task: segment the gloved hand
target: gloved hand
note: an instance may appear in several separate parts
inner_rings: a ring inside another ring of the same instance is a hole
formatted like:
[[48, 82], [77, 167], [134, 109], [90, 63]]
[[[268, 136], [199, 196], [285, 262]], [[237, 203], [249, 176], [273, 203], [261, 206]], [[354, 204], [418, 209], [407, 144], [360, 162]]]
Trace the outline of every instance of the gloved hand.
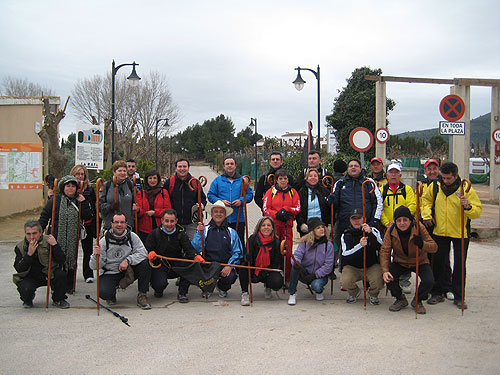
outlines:
[[418, 235], [415, 234], [413, 237], [413, 241], [416, 246], [420, 248], [424, 247], [423, 246], [423, 241], [422, 236]]
[[300, 228], [301, 231], [304, 232], [304, 233], [309, 231], [307, 224], [305, 224], [305, 223], [301, 225]]
[[284, 222], [288, 221], [290, 219], [290, 215], [283, 207], [282, 209], [278, 211], [276, 215], [276, 219]]
[[243, 257], [245, 262], [248, 262], [246, 263], [251, 264], [253, 260], [253, 257], [251, 253], [244, 253], [244, 257]]
[[301, 269], [300, 265], [301, 264], [297, 262], [293, 264], [293, 269], [294, 267], [297, 271]]
[[312, 281], [316, 279], [316, 277], [314, 273], [306, 275], [305, 275], [303, 279], [307, 284], [310, 284]]
[[119, 202], [113, 202], [109, 207], [111, 211], [117, 211], [119, 208]]
[[195, 261], [204, 263], [206, 262], [204, 258], [200, 255], [199, 254], [195, 256], [194, 259]]
[[154, 251], [152, 251], [148, 253], [148, 257], [147, 255], [149, 261], [151, 261], [157, 258], [157, 253]]

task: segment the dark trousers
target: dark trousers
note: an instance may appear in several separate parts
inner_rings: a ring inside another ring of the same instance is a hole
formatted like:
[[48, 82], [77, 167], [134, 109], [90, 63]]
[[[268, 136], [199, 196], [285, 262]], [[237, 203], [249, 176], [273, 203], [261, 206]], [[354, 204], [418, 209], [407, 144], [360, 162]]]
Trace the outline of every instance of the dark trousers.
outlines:
[[[36, 288], [47, 285], [47, 278], [40, 279], [36, 279], [27, 277], [18, 282], [17, 287], [18, 291], [20, 295], [20, 299], [24, 302], [31, 304], [35, 296]], [[60, 269], [56, 269], [54, 272], [54, 277], [51, 281], [52, 299], [54, 301], [60, 301], [66, 298], [66, 272]]]
[[[241, 242], [243, 250], [244, 249], [246, 249], [245, 242], [245, 222], [239, 222], [237, 232]], [[234, 223], [228, 223], [229, 227], [230, 227], [236, 230], [236, 222]]]
[[228, 291], [235, 282], [237, 278], [237, 272], [233, 268], [231, 272], [227, 277], [220, 277], [217, 283], [217, 287], [221, 290], [224, 291]]
[[[418, 290], [418, 298], [419, 302], [428, 298], [428, 295], [432, 288], [434, 284], [434, 279], [432, 270], [429, 264], [420, 264], [419, 267], [419, 275], [420, 280]], [[387, 284], [388, 288], [391, 292], [392, 296], [398, 299], [402, 298], [402, 290], [399, 284], [399, 280], [400, 276], [408, 273], [409, 272], [416, 272], [416, 268], [412, 267], [408, 268], [403, 266], [398, 263], [391, 263], [389, 267], [389, 272], [393, 275], [393, 280]]]
[[[151, 285], [155, 292], [162, 293], [169, 283], [168, 284], [168, 279], [175, 279], [180, 276], [171, 268], [169, 268], [162, 266], [158, 268], [153, 268], [151, 274]], [[178, 292], [181, 295], [186, 295], [190, 286], [190, 282], [184, 278], [180, 277]], [[171, 262], [172, 266], [181, 267], [186, 264], [182, 262]]]
[[[284, 283], [283, 277], [280, 272], [260, 271], [258, 276], [256, 275], [254, 270], [251, 270], [251, 275], [252, 283], [264, 283], [265, 287], [276, 291], [282, 288]], [[248, 269], [241, 268], [238, 270], [239, 276], [240, 284], [242, 292], [248, 292], [249, 286], [249, 274]]]
[[[449, 262], [451, 243], [453, 243], [453, 256], [454, 262], [453, 271], [451, 277], [451, 285], [455, 300], [461, 300], [462, 296], [461, 286], [462, 270], [461, 242], [461, 238], [457, 238], [438, 236], [433, 236], [438, 246], [438, 250], [434, 257], [434, 261], [433, 265], [435, 272], [436, 282], [437, 286], [433, 289], [432, 294], [439, 294], [447, 291], [445, 289], [448, 282], [449, 285], [449, 280], [446, 271], [446, 258]], [[465, 290], [466, 262], [469, 243], [469, 238], [464, 238], [464, 292]]]
[[[125, 276], [125, 272], [121, 272], [116, 274], [106, 274], [101, 275], [99, 281], [100, 298], [107, 300], [114, 299], [116, 298], [116, 289], [119, 284], [120, 280]], [[149, 264], [147, 259], [134, 266], [131, 266], [134, 272], [134, 279], [138, 280], [138, 291], [143, 293], [147, 293], [149, 289], [149, 285], [151, 276], [151, 268]]]
[[94, 276], [93, 270], [90, 268], [89, 264], [90, 258], [93, 252], [93, 242], [94, 238], [89, 234], [90, 232], [91, 234], [90, 229], [86, 229], [88, 234], [86, 238], [82, 240], [81, 241], [83, 252], [83, 275], [84, 279], [91, 278], [95, 277]]

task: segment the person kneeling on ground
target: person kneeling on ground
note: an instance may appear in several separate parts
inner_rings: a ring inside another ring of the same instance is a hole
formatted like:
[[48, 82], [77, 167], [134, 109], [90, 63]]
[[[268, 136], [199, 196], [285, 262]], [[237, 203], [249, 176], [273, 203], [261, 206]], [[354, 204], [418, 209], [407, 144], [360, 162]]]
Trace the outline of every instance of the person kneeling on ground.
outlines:
[[13, 281], [16, 285], [22, 301], [25, 308], [32, 308], [36, 290], [39, 287], [47, 285], [50, 246], [52, 246], [51, 283], [53, 305], [66, 310], [70, 305], [66, 300], [66, 272], [61, 269], [67, 258], [53, 235], [44, 236], [41, 225], [38, 220], [30, 219], [24, 224], [25, 238], [15, 246], [15, 260], [14, 267], [18, 273], [13, 275]]
[[301, 242], [294, 253], [295, 258], [290, 277], [289, 294], [288, 305], [296, 305], [296, 289], [299, 280], [309, 286], [316, 294], [316, 300], [321, 301], [325, 298], [322, 293], [324, 287], [328, 281], [328, 275], [332, 272], [334, 261], [334, 253], [333, 246], [328, 236], [325, 225], [319, 218], [311, 218], [307, 223], [309, 233], [301, 238]]
[[[100, 281], [99, 290], [101, 298], [107, 300], [108, 304], [112, 305], [116, 304], [116, 289], [119, 285], [123, 288], [127, 286], [138, 278], [138, 288], [137, 305], [143, 309], [151, 309], [147, 296], [151, 274], [151, 268], [148, 262], [147, 251], [137, 234], [133, 233], [127, 225], [127, 220], [125, 214], [117, 213], [112, 217], [111, 227], [95, 246], [90, 261], [90, 267], [95, 270], [97, 266], [96, 261], [96, 256], [99, 255], [99, 267], [105, 271], [100, 277]], [[123, 282], [127, 280], [125, 284]]]
[[[276, 229], [274, 221], [271, 217], [265, 216], [259, 220], [253, 233], [248, 240], [248, 245], [250, 250], [250, 254], [245, 253], [246, 265], [253, 266], [278, 269], [282, 268], [283, 262], [283, 258], [280, 251], [280, 243], [276, 235]], [[277, 291], [283, 287], [284, 281], [282, 274], [280, 272], [276, 272], [261, 270], [251, 270], [251, 279], [252, 283], [264, 282], [265, 288], [265, 298], [271, 298], [272, 290]], [[249, 286], [249, 273], [247, 269], [239, 269], [239, 276], [242, 293], [241, 302], [241, 306], [249, 306], [250, 302], [248, 290]]]
[[[390, 311], [398, 311], [409, 305], [399, 284], [399, 280], [400, 276], [410, 271], [416, 272], [416, 247], [419, 246], [419, 273], [420, 281], [418, 289], [418, 313], [424, 314], [427, 312], [421, 302], [426, 299], [434, 284], [434, 278], [429, 262], [428, 253], [435, 253], [437, 250], [437, 245], [428, 233], [423, 224], [416, 221], [407, 207], [401, 206], [394, 211], [394, 218], [395, 224], [388, 228], [385, 234], [384, 241], [380, 251], [380, 262], [384, 281], [388, 283], [388, 287], [392, 295], [396, 300], [389, 308]], [[419, 225], [420, 235], [417, 235], [416, 225]], [[410, 304], [415, 308], [415, 296]], [[391, 263], [391, 256], [394, 258]]]
[[[201, 256], [197, 254], [182, 226], [178, 224], [177, 212], [173, 209], [166, 209], [163, 213], [160, 227], [154, 229], [148, 236], [146, 240], [145, 247], [149, 251], [148, 258], [151, 262], [159, 255], [167, 257], [177, 258], [192, 259], [203, 262], [204, 260]], [[152, 269], [151, 280], [151, 285], [154, 290], [154, 296], [158, 298], [162, 297], [164, 291], [168, 284], [168, 279], [174, 279], [180, 276], [171, 267], [186, 267], [189, 263], [178, 261], [168, 261], [164, 263], [157, 261], [160, 267]], [[187, 279], [180, 277], [177, 298], [179, 302], [184, 303], [190, 302], [187, 295], [190, 283]]]
[[[356, 284], [357, 281], [363, 280], [363, 248], [366, 247], [366, 278], [370, 286], [368, 292], [369, 296], [369, 300], [372, 305], [379, 305], [378, 293], [384, 287], [378, 256], [380, 246], [383, 242], [381, 235], [378, 229], [370, 227], [367, 223], [362, 223], [363, 219], [361, 210], [355, 208], [351, 214], [350, 220], [351, 226], [343, 232], [341, 239], [342, 253], [341, 261], [342, 271], [341, 284], [348, 291], [347, 303], [355, 303], [361, 292], [360, 288]], [[365, 238], [362, 232], [366, 233]]]

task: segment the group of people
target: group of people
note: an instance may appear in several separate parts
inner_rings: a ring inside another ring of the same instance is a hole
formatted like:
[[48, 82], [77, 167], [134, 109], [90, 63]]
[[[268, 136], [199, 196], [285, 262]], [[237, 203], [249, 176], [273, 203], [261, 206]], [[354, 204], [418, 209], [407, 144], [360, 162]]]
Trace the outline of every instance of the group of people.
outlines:
[[[116, 288], [125, 288], [138, 279], [137, 305], [143, 309], [151, 309], [147, 294], [151, 286], [156, 298], [161, 298], [170, 281], [176, 279], [178, 302], [187, 303], [191, 283], [181, 269], [190, 265], [184, 260], [204, 263], [215, 262], [222, 264], [216, 283], [217, 295], [223, 299], [239, 277], [241, 290], [241, 306], [251, 305], [250, 283], [264, 283], [266, 298], [272, 298], [272, 291], [288, 289], [288, 305], [296, 305], [298, 283], [302, 281], [319, 302], [324, 299], [323, 291], [329, 279], [336, 279], [335, 266], [341, 273], [340, 285], [347, 293], [346, 303], [356, 303], [362, 288], [366, 288], [370, 304], [379, 305], [378, 295], [386, 283], [395, 301], [389, 309], [397, 312], [408, 305], [405, 294], [410, 292], [410, 275], [416, 271], [418, 250], [419, 288], [411, 303], [421, 313], [426, 313], [422, 301], [432, 305], [443, 301], [452, 294], [456, 305], [463, 309], [461, 284], [460, 213], [463, 208], [466, 219], [464, 253], [466, 257], [469, 240], [469, 220], [480, 217], [482, 206], [473, 188], [461, 194], [461, 182], [456, 164], [428, 160], [424, 167], [426, 178], [419, 202], [413, 189], [401, 181], [400, 164], [390, 164], [385, 174], [382, 159], [373, 157], [370, 164], [372, 175], [366, 176], [359, 160], [335, 161], [333, 174], [321, 166], [321, 153], [312, 150], [308, 156], [308, 164], [295, 181], [283, 167], [283, 157], [278, 151], [270, 155], [270, 170], [255, 183], [255, 195], [247, 179], [237, 172], [236, 160], [229, 156], [223, 161], [223, 174], [214, 179], [205, 195], [201, 183], [191, 183], [190, 164], [185, 158], [177, 160], [174, 175], [162, 182], [157, 170], [147, 172], [142, 182], [137, 176], [135, 160], [116, 161], [112, 168], [114, 178], [106, 182], [96, 198], [85, 167], [77, 165], [59, 181], [56, 192], [50, 197], [38, 220], [30, 220], [25, 225], [25, 239], [16, 245], [15, 280], [24, 307], [32, 307], [36, 289], [47, 284], [49, 255], [52, 251], [51, 282], [53, 305], [68, 309], [67, 294], [75, 290], [78, 240], [83, 248], [83, 275], [86, 282], [94, 282], [94, 272], [100, 272], [100, 296], [110, 304], [116, 304]], [[251, 234], [245, 232], [245, 205], [254, 199], [263, 214]], [[298, 248], [293, 251], [294, 220], [300, 237]], [[102, 220], [104, 231], [95, 244], [97, 220]], [[203, 209], [211, 215], [207, 224], [198, 214]], [[454, 247], [453, 270], [449, 262], [451, 242]], [[52, 227], [48, 236], [42, 233], [48, 227]], [[203, 292], [202, 296], [208, 299], [211, 293]], [[359, 286], [365, 275], [367, 284]]]

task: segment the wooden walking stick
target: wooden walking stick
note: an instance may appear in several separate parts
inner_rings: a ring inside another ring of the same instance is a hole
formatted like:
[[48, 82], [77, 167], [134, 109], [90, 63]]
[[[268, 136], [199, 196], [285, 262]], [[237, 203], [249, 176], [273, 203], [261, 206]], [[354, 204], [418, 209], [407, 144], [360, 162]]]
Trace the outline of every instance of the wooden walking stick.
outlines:
[[[362, 201], [363, 207], [362, 205], [363, 213], [362, 221], [364, 225], [366, 222], [366, 211], [365, 190], [365, 184], [368, 183], [372, 184], [372, 188], [369, 193], [370, 194], [374, 193], [376, 185], [375, 184], [372, 179], [366, 179], [362, 184]], [[364, 309], [366, 309], [366, 294], [367, 290], [366, 285], [366, 246], [364, 246], [363, 249], [363, 277], [364, 299]], [[362, 232], [364, 239], [366, 236], [366, 234], [364, 230]]]
[[[330, 176], [324, 176], [322, 179], [322, 185], [326, 188], [330, 188], [330, 194], [333, 194], [334, 188], [334, 178]], [[331, 238], [333, 242], [334, 236], [334, 204], [332, 201], [331, 208]], [[331, 295], [333, 295], [333, 275], [335, 267], [335, 263], [334, 266], [332, 270], [331, 285]], [[340, 248], [339, 250], [339, 256], [340, 254]]]
[[[417, 203], [416, 212], [416, 234], [420, 236], [420, 206], [421, 198], [423, 194], [423, 186], [422, 182], [417, 182], [416, 191], [416, 199]], [[419, 248], [420, 247], [416, 246], [416, 281], [415, 290], [416, 290], [415, 297], [415, 317], [417, 320], [418, 310], [418, 297], [419, 275]]]
[[[243, 206], [244, 212], [245, 228], [246, 250], [247, 256], [251, 255], [250, 254], [250, 250], [248, 238], [248, 223], [246, 195], [249, 186], [250, 180], [250, 176], [242, 176], [242, 184]], [[251, 269], [248, 269], [249, 285], [250, 303], [253, 303], [252, 280], [251, 279]]]
[[[463, 317], [464, 309], [464, 303], [465, 281], [465, 243], [464, 245], [465, 237], [465, 228], [464, 230], [465, 222], [465, 215], [464, 210], [465, 210], [463, 205], [461, 205], [461, 312]], [[471, 188], [471, 183], [469, 179], [463, 178], [461, 181], [460, 192], [461, 196], [466, 196], [464, 194], [469, 192]], [[464, 183], [466, 183], [467, 187], [464, 186]]]
[[[296, 259], [293, 253], [290, 250], [290, 254], [291, 258], [294, 262], [296, 264], [299, 266], [299, 273], [301, 278], [304, 279], [305, 275], [303, 271], [302, 267], [298, 261]], [[280, 244], [280, 251], [282, 254], [286, 254], [289, 250], [285, 239]], [[310, 291], [311, 295], [315, 295], [311, 288], [310, 284], [306, 284], [308, 290]]]
[[[137, 204], [136, 194], [137, 194], [136, 176], [134, 174], [133, 179], [133, 203], [136, 204]], [[138, 233], [138, 214], [136, 210], [134, 210], [134, 215], [135, 223], [134, 227], [135, 229], [135, 233]], [[154, 216], [153, 218], [152, 216], [152, 220], [155, 220]]]
[[[51, 228], [51, 234], [53, 237], [54, 231], [54, 227], [55, 227], [54, 223], [55, 217], [56, 202], [57, 192], [58, 180], [56, 177], [54, 180], [53, 196], [52, 197], [53, 200], [52, 205]], [[51, 273], [52, 251], [52, 245], [49, 245], [49, 252], [48, 275], [46, 298], [46, 309], [48, 309], [50, 291]]]
[[[112, 183], [113, 181], [114, 197], [114, 203], [116, 203], [118, 202], [117, 197], [117, 177], [115, 176], [113, 176]], [[114, 212], [116, 215], [117, 211], [117, 210], [115, 210]]]
[[[73, 291], [76, 291], [76, 280], [77, 274], [78, 254], [79, 246], [81, 230], [81, 202], [79, 202], [78, 207], [78, 221], [77, 238], [75, 256], [76, 260], [75, 261], [75, 266], [73, 278]], [[79, 189], [76, 194], [83, 194], [83, 188], [84, 184], [82, 180], [79, 183]]]
[[270, 186], [270, 187], [274, 186], [276, 182], [276, 178], [275, 174], [269, 174], [267, 178], [267, 182]]
[[[198, 220], [203, 223], [203, 212], [201, 196], [202, 187], [206, 186], [207, 180], [206, 176], [200, 176], [199, 179], [192, 177], [188, 182], [189, 188], [193, 191], [197, 191], [198, 214]], [[202, 253], [202, 257], [205, 258], [205, 252], [204, 235], [202, 232], [201, 237]], [[205, 294], [206, 299], [208, 299], [208, 291]]]
[[[96, 182], [96, 237], [96, 241], [99, 245], [100, 235], [100, 231], [99, 208], [99, 193], [103, 186], [103, 181], [100, 177]], [[100, 280], [99, 275], [100, 277], [99, 259], [100, 255], [96, 255], [96, 273], [97, 303], [97, 313], [99, 316], [100, 308], [100, 302], [99, 304], [100, 293], [99, 282]]]

